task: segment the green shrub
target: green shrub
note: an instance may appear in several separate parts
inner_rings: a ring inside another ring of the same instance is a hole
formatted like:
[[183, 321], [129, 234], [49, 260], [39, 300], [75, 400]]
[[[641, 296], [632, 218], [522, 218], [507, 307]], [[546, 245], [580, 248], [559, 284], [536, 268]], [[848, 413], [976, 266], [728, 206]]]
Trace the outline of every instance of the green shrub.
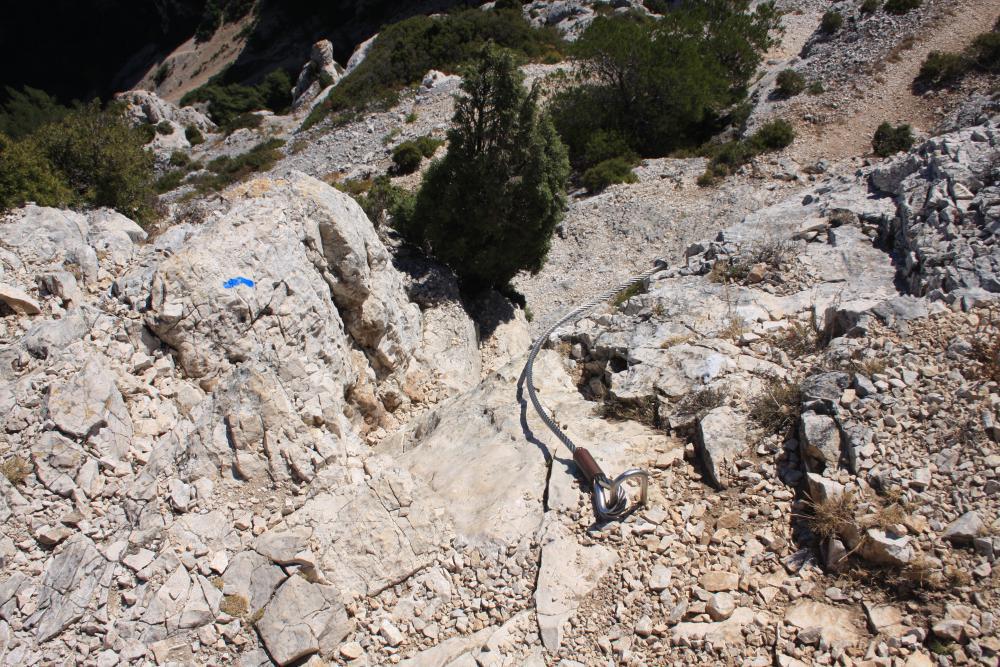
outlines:
[[185, 136], [188, 142], [193, 146], [198, 145], [204, 142], [204, 137], [199, 129], [193, 125], [188, 125], [185, 129]]
[[825, 12], [821, 20], [820, 29], [824, 34], [831, 35], [839, 31], [843, 24], [843, 16], [838, 12], [830, 10], [830, 11]]
[[874, 13], [878, 10], [879, 6], [879, 0], [863, 0], [859, 8], [860, 12], [864, 14], [870, 14]]
[[263, 117], [259, 114], [252, 112], [244, 112], [232, 118], [221, 126], [222, 132], [227, 135], [231, 134], [237, 130], [245, 128], [254, 129], [261, 127], [263, 123]]
[[29, 201], [33, 201], [40, 205], [57, 207], [66, 206], [74, 199], [73, 194], [63, 175], [56, 171], [37, 142], [26, 137], [16, 142], [0, 134], [0, 211], [19, 206]]
[[270, 110], [279, 113], [285, 111], [292, 104], [291, 93], [292, 83], [289, 74], [283, 70], [278, 69], [271, 72], [258, 84], [251, 86], [235, 83], [224, 84], [219, 78], [214, 78], [204, 85], [184, 95], [180, 102], [182, 107], [198, 102], [207, 102], [209, 106], [209, 114], [218, 125], [225, 126], [232, 122], [241, 115], [251, 111]]
[[164, 62], [159, 66], [154, 74], [153, 79], [156, 86], [161, 86], [166, 80], [171, 73], [172, 67], [170, 63]]
[[887, 157], [901, 151], [908, 151], [913, 146], [914, 138], [911, 128], [907, 123], [894, 127], [889, 122], [883, 122], [877, 129], [872, 140], [872, 147], [875, 154], [881, 157]]
[[824, 93], [825, 89], [822, 82], [818, 80], [811, 82], [807, 91], [811, 95], [819, 95]]
[[403, 175], [410, 174], [416, 171], [419, 167], [423, 158], [423, 154], [417, 145], [412, 142], [403, 142], [394, 149], [392, 153], [393, 169], [396, 174]]
[[413, 140], [413, 143], [417, 146], [424, 158], [431, 158], [440, 146], [442, 146], [445, 142], [440, 139], [436, 139], [429, 135], [424, 135]]
[[171, 153], [169, 160], [169, 164], [175, 167], [184, 168], [188, 166], [191, 162], [190, 156], [185, 151], [176, 150]]
[[954, 84], [969, 70], [970, 64], [967, 58], [961, 54], [937, 51], [931, 51], [922, 63], [915, 83], [920, 87], [927, 89], [938, 88]]
[[976, 37], [969, 49], [969, 56], [976, 66], [986, 71], [995, 73], [1000, 72], [1000, 32], [982, 33]]
[[387, 221], [404, 228], [412, 216], [415, 203], [415, 196], [407, 190], [393, 185], [387, 176], [380, 176], [372, 182], [365, 192], [352, 195], [359, 203], [373, 225], [380, 226]]
[[643, 0], [643, 5], [651, 12], [657, 14], [667, 14], [670, 10], [670, 3], [666, 0]]
[[457, 102], [446, 156], [432, 163], [424, 176], [412, 216], [396, 228], [413, 242], [426, 243], [435, 257], [452, 267], [468, 291], [506, 285], [522, 269], [537, 273], [544, 264], [553, 231], [563, 212], [569, 167], [565, 150], [549, 119], [538, 110], [538, 91], [526, 92], [521, 72], [511, 54], [492, 47], [484, 49], [462, 83], [463, 95]]
[[703, 186], [712, 185], [718, 180], [731, 174], [759, 154], [784, 148], [794, 142], [795, 132], [791, 125], [785, 120], [779, 119], [767, 123], [759, 128], [756, 132], [745, 140], [729, 142], [708, 147], [706, 151], [710, 159], [705, 172], [697, 180], [698, 185]]
[[198, 192], [218, 191], [254, 173], [268, 170], [281, 159], [282, 155], [280, 148], [286, 143], [282, 140], [273, 138], [258, 144], [247, 152], [237, 156], [221, 156], [212, 160], [206, 167], [211, 173], [199, 176], [192, 180]]
[[[766, 49], [774, 43], [769, 31], [779, 22], [773, 5], [764, 2], [751, 12], [748, 1], [707, 0], [697, 3], [686, 3], [657, 20], [618, 15], [596, 18], [572, 48], [581, 65], [584, 84], [563, 90], [554, 96], [551, 107], [556, 128], [569, 148], [571, 162], [580, 169], [600, 162], [589, 154], [595, 135], [605, 131], [608, 140], [623, 141], [632, 153], [647, 157], [663, 156], [679, 148], [698, 146], [721, 129], [726, 109], [738, 108]], [[608, 159], [602, 150], [599, 157]]]
[[170, 135], [174, 133], [174, 129], [172, 125], [169, 121], [164, 120], [155, 125], [154, 129], [157, 134], [166, 135]]
[[601, 162], [584, 172], [582, 179], [583, 184], [589, 193], [599, 193], [610, 185], [620, 183], [634, 183], [637, 179], [632, 169], [632, 164], [623, 158], [615, 157]]
[[428, 70], [455, 71], [475, 57], [484, 45], [490, 42], [513, 51], [526, 59], [539, 60], [560, 52], [565, 47], [557, 32], [552, 28], [536, 29], [523, 17], [520, 9], [498, 7], [491, 11], [467, 9], [434, 18], [420, 15], [389, 25], [376, 38], [366, 58], [332, 90], [327, 99], [313, 109], [303, 126], [307, 128], [327, 115], [363, 110], [369, 107], [386, 108], [394, 103], [400, 90], [419, 83]]
[[4, 100], [0, 107], [0, 133], [14, 140], [27, 136], [43, 125], [61, 120], [71, 109], [60, 104], [57, 100], [41, 90], [26, 86], [19, 90], [6, 86], [0, 96]]
[[776, 89], [779, 95], [785, 98], [789, 98], [799, 94], [805, 89], [806, 84], [804, 76], [798, 72], [790, 68], [781, 71], [776, 78]]
[[917, 9], [921, 4], [921, 0], [886, 0], [884, 7], [885, 11], [892, 14], [900, 15], [905, 14], [912, 10]]
[[104, 110], [95, 102], [66, 114], [61, 120], [41, 126], [31, 134], [17, 141], [5, 140], [0, 155], [0, 207], [9, 208], [30, 201], [52, 206], [86, 205], [111, 207], [141, 223], [151, 220], [153, 198], [152, 175], [153, 157], [143, 148], [144, 138], [140, 131], [128, 125], [118, 105]]
[[762, 125], [750, 138], [750, 143], [754, 150], [758, 153], [783, 149], [794, 141], [795, 133], [790, 123], [782, 119], [778, 119]]
[[163, 194], [179, 187], [187, 173], [187, 169], [175, 169], [164, 174], [156, 180], [154, 187], [157, 193]]
[[147, 144], [155, 139], [157, 133], [154, 125], [143, 123], [136, 127], [136, 130], [145, 145]]

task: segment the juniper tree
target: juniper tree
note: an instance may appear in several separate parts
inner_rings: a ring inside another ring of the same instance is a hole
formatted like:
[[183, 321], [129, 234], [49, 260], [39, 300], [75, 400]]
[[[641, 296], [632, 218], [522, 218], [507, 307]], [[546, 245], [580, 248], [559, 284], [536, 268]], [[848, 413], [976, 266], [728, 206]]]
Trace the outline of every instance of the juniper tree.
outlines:
[[554, 230], [563, 213], [569, 165], [565, 149], [548, 117], [538, 109], [537, 90], [527, 91], [512, 55], [494, 47], [486, 47], [466, 74], [462, 89], [464, 94], [457, 102], [446, 156], [430, 165], [421, 185], [412, 217], [403, 223], [401, 231], [415, 241], [425, 243], [436, 258], [451, 266], [467, 290], [506, 286], [521, 271], [538, 272], [543, 266]]

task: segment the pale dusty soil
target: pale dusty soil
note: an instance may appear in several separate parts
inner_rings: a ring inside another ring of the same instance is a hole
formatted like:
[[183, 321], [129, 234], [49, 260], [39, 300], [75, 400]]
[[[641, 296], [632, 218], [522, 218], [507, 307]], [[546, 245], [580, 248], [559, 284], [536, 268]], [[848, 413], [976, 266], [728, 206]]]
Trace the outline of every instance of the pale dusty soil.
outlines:
[[[821, 159], [834, 160], [868, 154], [871, 150], [870, 140], [880, 122], [909, 123], [919, 133], [929, 133], [952, 105], [949, 94], [914, 95], [912, 83], [928, 53], [935, 50], [957, 52], [967, 47], [978, 34], [990, 31], [1000, 12], [1000, 0], [978, 0], [959, 4], [941, 16], [934, 25], [924, 29], [912, 47], [899, 53], [898, 57], [885, 61], [883, 70], [875, 73], [871, 82], [862, 81], [841, 100], [832, 122], [814, 125], [802, 121], [799, 112], [797, 124], [798, 139], [789, 150], [789, 156], [803, 164]], [[810, 100], [804, 99], [792, 108], [800, 111]]]

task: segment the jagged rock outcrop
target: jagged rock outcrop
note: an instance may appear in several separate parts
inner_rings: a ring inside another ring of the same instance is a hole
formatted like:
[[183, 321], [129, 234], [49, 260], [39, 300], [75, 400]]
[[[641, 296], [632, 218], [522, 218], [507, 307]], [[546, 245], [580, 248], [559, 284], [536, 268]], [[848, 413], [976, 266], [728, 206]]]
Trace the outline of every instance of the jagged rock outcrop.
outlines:
[[911, 294], [952, 302], [963, 298], [967, 305], [1000, 295], [1000, 244], [997, 240], [1000, 224], [1000, 135], [994, 120], [929, 139], [913, 151], [877, 168], [872, 174], [872, 185], [896, 197], [898, 216], [884, 225], [882, 231], [885, 242], [891, 244], [900, 259], [899, 274]]
[[175, 150], [188, 149], [191, 145], [186, 136], [186, 128], [193, 127], [203, 134], [211, 134], [219, 131], [217, 126], [206, 114], [191, 106], [179, 107], [161, 98], [154, 92], [142, 90], [132, 90], [116, 94], [115, 99], [124, 103], [126, 117], [132, 124], [139, 125], [144, 124], [157, 125], [164, 122], [171, 124], [172, 131], [168, 134], [157, 132], [150, 144], [160, 158], [169, 158], [170, 153]]
[[302, 68], [292, 91], [293, 109], [298, 109], [317, 99], [325, 89], [338, 83], [341, 78], [346, 74], [345, 69], [335, 61], [333, 53], [333, 46], [329, 40], [322, 40], [315, 43], [312, 48], [309, 61]]

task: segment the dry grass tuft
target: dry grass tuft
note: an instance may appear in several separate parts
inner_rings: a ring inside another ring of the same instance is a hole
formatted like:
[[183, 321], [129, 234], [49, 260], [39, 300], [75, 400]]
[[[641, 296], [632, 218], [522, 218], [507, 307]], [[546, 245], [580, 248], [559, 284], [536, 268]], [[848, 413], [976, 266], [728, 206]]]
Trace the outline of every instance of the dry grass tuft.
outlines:
[[224, 596], [219, 605], [219, 610], [235, 618], [241, 618], [246, 616], [249, 608], [249, 603], [245, 596], [238, 594]]
[[699, 419], [712, 410], [725, 404], [727, 397], [726, 391], [720, 389], [707, 388], [702, 390], [686, 394], [678, 404], [678, 410], [683, 414], [695, 415]]
[[606, 419], [622, 421], [628, 420], [635, 421], [656, 428], [659, 422], [658, 409], [658, 402], [654, 396], [650, 396], [633, 399], [621, 399], [609, 395], [601, 407], [600, 416]]
[[793, 426], [797, 421], [801, 412], [801, 390], [799, 384], [774, 378], [768, 384], [761, 393], [756, 396], [750, 401], [749, 408], [750, 417], [760, 426], [770, 433], [779, 433]]
[[812, 532], [824, 540], [845, 535], [852, 531], [856, 521], [858, 502], [854, 493], [846, 492], [821, 502], [807, 502], [812, 514], [806, 517], [807, 524]]
[[0, 464], [0, 472], [11, 484], [16, 486], [22, 484], [32, 471], [32, 467], [27, 460], [16, 455]]
[[792, 322], [791, 326], [778, 334], [772, 342], [775, 346], [794, 358], [802, 357], [815, 352], [819, 349], [819, 338], [812, 326], [799, 322]]

